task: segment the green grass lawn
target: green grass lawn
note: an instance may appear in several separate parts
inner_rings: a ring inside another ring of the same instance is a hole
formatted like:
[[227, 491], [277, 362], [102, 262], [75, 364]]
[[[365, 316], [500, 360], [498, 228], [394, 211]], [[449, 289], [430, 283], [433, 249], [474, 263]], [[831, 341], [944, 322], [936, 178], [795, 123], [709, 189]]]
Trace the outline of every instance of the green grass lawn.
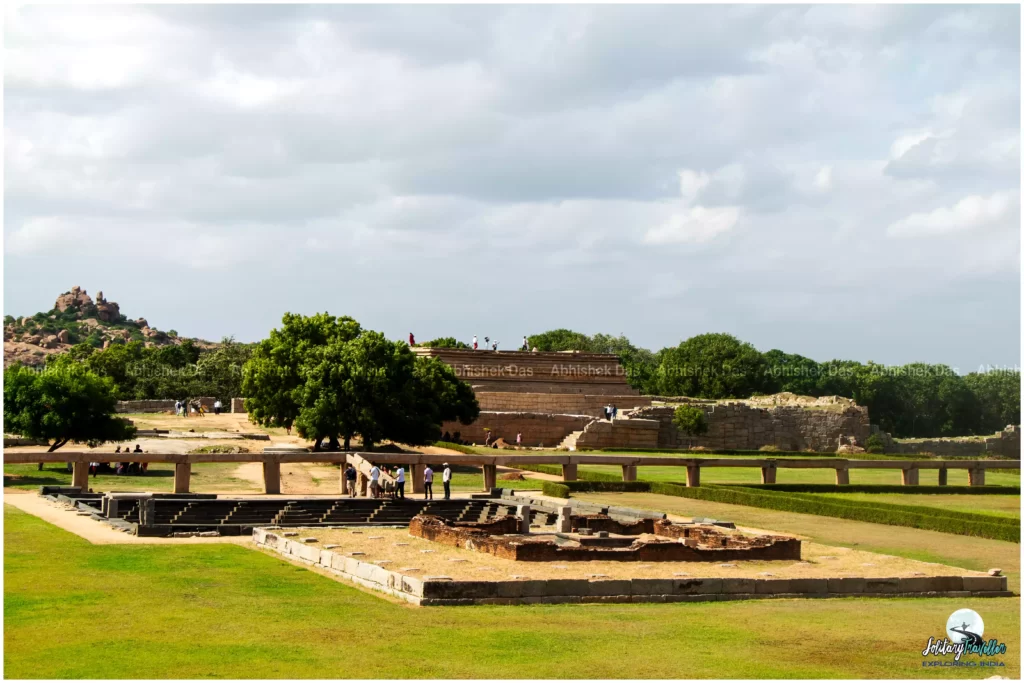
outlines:
[[[701, 467], [701, 483], [761, 483], [761, 473], [760, 468], [725, 468]], [[835, 484], [835, 471], [830, 469], [803, 469], [777, 468], [777, 483], [802, 483]], [[900, 470], [874, 469], [850, 469], [850, 484], [886, 484], [901, 485], [902, 479]], [[685, 467], [673, 467], [643, 466], [638, 468], [638, 479], [648, 481], [686, 482]], [[986, 476], [986, 484], [1020, 486], [1020, 473], [988, 472]], [[616, 465], [580, 465], [578, 471], [600, 472], [621, 477], [621, 467]], [[948, 485], [969, 485], [967, 470], [950, 469], [948, 473]], [[921, 485], [938, 485], [937, 470], [922, 469], [919, 476]]]
[[[96, 491], [108, 492], [117, 491], [127, 491], [168, 492], [173, 490], [174, 465], [166, 463], [151, 463], [146, 476], [103, 474], [89, 477], [89, 487]], [[233, 477], [240, 463], [197, 463], [192, 465], [192, 472], [189, 489], [194, 492], [246, 492], [261, 493], [263, 488], [250, 481]], [[63, 463], [46, 463], [43, 470], [38, 470], [38, 464], [4, 464], [4, 486], [22, 489], [33, 489], [43, 485], [71, 486], [72, 475]]]
[[1006, 666], [983, 673], [1019, 678], [1019, 599], [870, 599], [794, 600], [636, 605], [488, 606], [456, 608], [412, 608], [377, 597], [258, 551], [234, 545], [96, 546], [11, 507], [4, 506], [4, 662], [6, 678], [881, 678], [979, 678], [979, 669], [922, 668], [920, 652], [929, 636], [942, 635], [948, 614], [966, 605], [982, 612], [986, 635], [1007, 643]]
[[1020, 519], [1021, 515], [1021, 501], [1019, 495], [977, 495], [945, 494], [833, 493], [815, 495], [859, 501], [868, 501], [897, 504], [933, 507], [955, 511], [977, 513]]

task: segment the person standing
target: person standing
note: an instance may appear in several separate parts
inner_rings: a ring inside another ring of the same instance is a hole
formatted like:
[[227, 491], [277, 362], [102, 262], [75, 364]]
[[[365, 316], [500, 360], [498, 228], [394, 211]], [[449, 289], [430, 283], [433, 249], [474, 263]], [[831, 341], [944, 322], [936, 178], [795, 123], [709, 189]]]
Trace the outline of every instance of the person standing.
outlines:
[[222, 403], [220, 399], [216, 399], [214, 403], [214, 409], [215, 415], [219, 415], [222, 408]]
[[430, 465], [427, 463], [424, 473], [424, 499], [433, 499], [432, 492], [433, 471]]
[[527, 338], [524, 334], [524, 336], [522, 342], [521, 350], [525, 352], [529, 350]]
[[344, 472], [344, 479], [346, 487], [345, 493], [348, 493], [352, 498], [356, 497], [356, 489], [355, 485], [356, 481], [356, 471], [354, 467], [351, 463], [348, 463], [347, 467]]
[[411, 347], [415, 346], [415, 340], [414, 336], [412, 332], [410, 332], [409, 335], [409, 346]]
[[177, 399], [175, 402], [175, 415], [179, 417], [181, 410], [181, 402]]
[[517, 447], [521, 447], [522, 441], [522, 437], [521, 432], [517, 432], [516, 439], [516, 443]]
[[478, 348], [478, 340], [477, 335], [474, 335], [473, 338], [472, 342], [472, 346], [473, 350], [477, 350]]
[[443, 464], [444, 469], [442, 474], [444, 493], [444, 499], [446, 500], [450, 499], [450, 489], [451, 471], [450, 467], [448, 463]]
[[405, 470], [403, 466], [399, 465], [397, 469], [396, 478], [396, 483], [397, 489], [396, 491], [397, 497], [404, 500]]
[[370, 484], [371, 494], [374, 499], [379, 498], [380, 489], [379, 480], [381, 470], [375, 463], [370, 470]]

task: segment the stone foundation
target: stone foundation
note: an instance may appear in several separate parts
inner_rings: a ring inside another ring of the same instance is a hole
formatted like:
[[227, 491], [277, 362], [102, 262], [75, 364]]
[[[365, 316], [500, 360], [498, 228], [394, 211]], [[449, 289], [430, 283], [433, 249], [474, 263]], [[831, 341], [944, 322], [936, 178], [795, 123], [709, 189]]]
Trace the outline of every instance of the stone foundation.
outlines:
[[479, 418], [470, 425], [464, 425], [456, 421], [446, 422], [442, 425], [442, 433], [447, 431], [454, 437], [455, 432], [460, 432], [460, 440], [484, 445], [487, 435], [485, 428], [491, 429], [492, 441], [500, 437], [510, 444], [516, 444], [516, 433], [521, 433], [523, 446], [545, 446], [551, 448], [555, 447], [567, 436], [575, 431], [583, 430], [594, 418], [584, 415], [575, 415], [536, 413], [502, 412], [481, 412]]
[[615, 405], [620, 412], [633, 408], [651, 405], [652, 398], [638, 395], [611, 395], [568, 393], [529, 393], [476, 391], [476, 397], [482, 411], [585, 415], [595, 418], [604, 417], [604, 408], [609, 405]]

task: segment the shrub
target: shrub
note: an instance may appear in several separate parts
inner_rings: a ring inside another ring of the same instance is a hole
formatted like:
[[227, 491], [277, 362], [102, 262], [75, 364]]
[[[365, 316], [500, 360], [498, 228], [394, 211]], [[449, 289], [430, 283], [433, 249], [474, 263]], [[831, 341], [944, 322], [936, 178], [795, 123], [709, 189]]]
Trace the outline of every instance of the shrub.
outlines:
[[675, 408], [673, 418], [673, 422], [680, 432], [688, 436], [692, 437], [704, 435], [708, 432], [708, 424], [704, 411], [692, 405], [681, 405]]
[[885, 449], [884, 442], [878, 434], [873, 434], [865, 441], [865, 448], [868, 453], [884, 453]]
[[456, 451], [460, 453], [470, 454], [475, 452], [469, 447], [454, 443], [442, 441], [436, 441], [431, 445], [438, 447]]
[[545, 495], [557, 498], [568, 498], [570, 494], [569, 488], [563, 484], [549, 481], [545, 481], [542, 485], [542, 493]]

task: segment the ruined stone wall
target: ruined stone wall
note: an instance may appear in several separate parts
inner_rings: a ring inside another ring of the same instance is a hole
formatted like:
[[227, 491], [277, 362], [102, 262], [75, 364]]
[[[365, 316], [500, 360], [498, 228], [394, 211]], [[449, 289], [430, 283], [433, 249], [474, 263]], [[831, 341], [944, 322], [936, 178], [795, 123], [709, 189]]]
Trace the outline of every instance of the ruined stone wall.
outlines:
[[140, 400], [118, 401], [116, 407], [116, 412], [121, 413], [150, 413], [173, 412], [175, 408], [175, 399], [158, 399], [154, 400]]
[[464, 425], [456, 421], [445, 422], [442, 426], [442, 433], [447, 431], [454, 437], [454, 432], [461, 432], [461, 439], [472, 443], [483, 444], [486, 440], [485, 427], [491, 430], [492, 440], [500, 438], [511, 444], [516, 444], [516, 433], [521, 433], [523, 446], [536, 446], [555, 447], [572, 432], [582, 430], [593, 418], [586, 415], [573, 415], [523, 412], [488, 412], [481, 412], [479, 418], [470, 425]]
[[893, 439], [889, 434], [875, 430], [882, 438], [886, 452], [901, 454], [929, 454], [940, 457], [1001, 457], [1019, 460], [1021, 452], [1020, 427], [1009, 424], [1006, 429], [991, 436], [982, 438], [958, 437], [940, 438], [920, 440], [907, 440]]
[[232, 413], [247, 413], [244, 404], [245, 398], [231, 398], [230, 411]]
[[702, 437], [688, 437], [680, 433], [673, 423], [674, 406], [652, 406], [630, 411], [629, 417], [657, 420], [659, 424], [657, 446], [663, 448], [701, 447], [712, 449], [756, 450], [768, 445], [783, 450], [836, 451], [840, 435], [849, 441], [851, 437], [862, 446], [871, 432], [867, 408], [859, 406], [847, 406], [830, 409], [783, 405], [764, 408], [733, 402], [709, 405], [699, 405], [707, 417], [709, 432]]
[[476, 391], [476, 396], [482, 411], [490, 411], [588, 415], [595, 417], [604, 417], [604, 406], [613, 405], [621, 412], [631, 408], [651, 405], [651, 397], [632, 395], [613, 395], [566, 393], [529, 393]]
[[594, 420], [585, 427], [582, 434], [576, 439], [576, 448], [600, 449], [611, 448], [627, 448], [650, 449], [658, 448], [661, 424], [658, 420], [622, 417], [611, 420]]

